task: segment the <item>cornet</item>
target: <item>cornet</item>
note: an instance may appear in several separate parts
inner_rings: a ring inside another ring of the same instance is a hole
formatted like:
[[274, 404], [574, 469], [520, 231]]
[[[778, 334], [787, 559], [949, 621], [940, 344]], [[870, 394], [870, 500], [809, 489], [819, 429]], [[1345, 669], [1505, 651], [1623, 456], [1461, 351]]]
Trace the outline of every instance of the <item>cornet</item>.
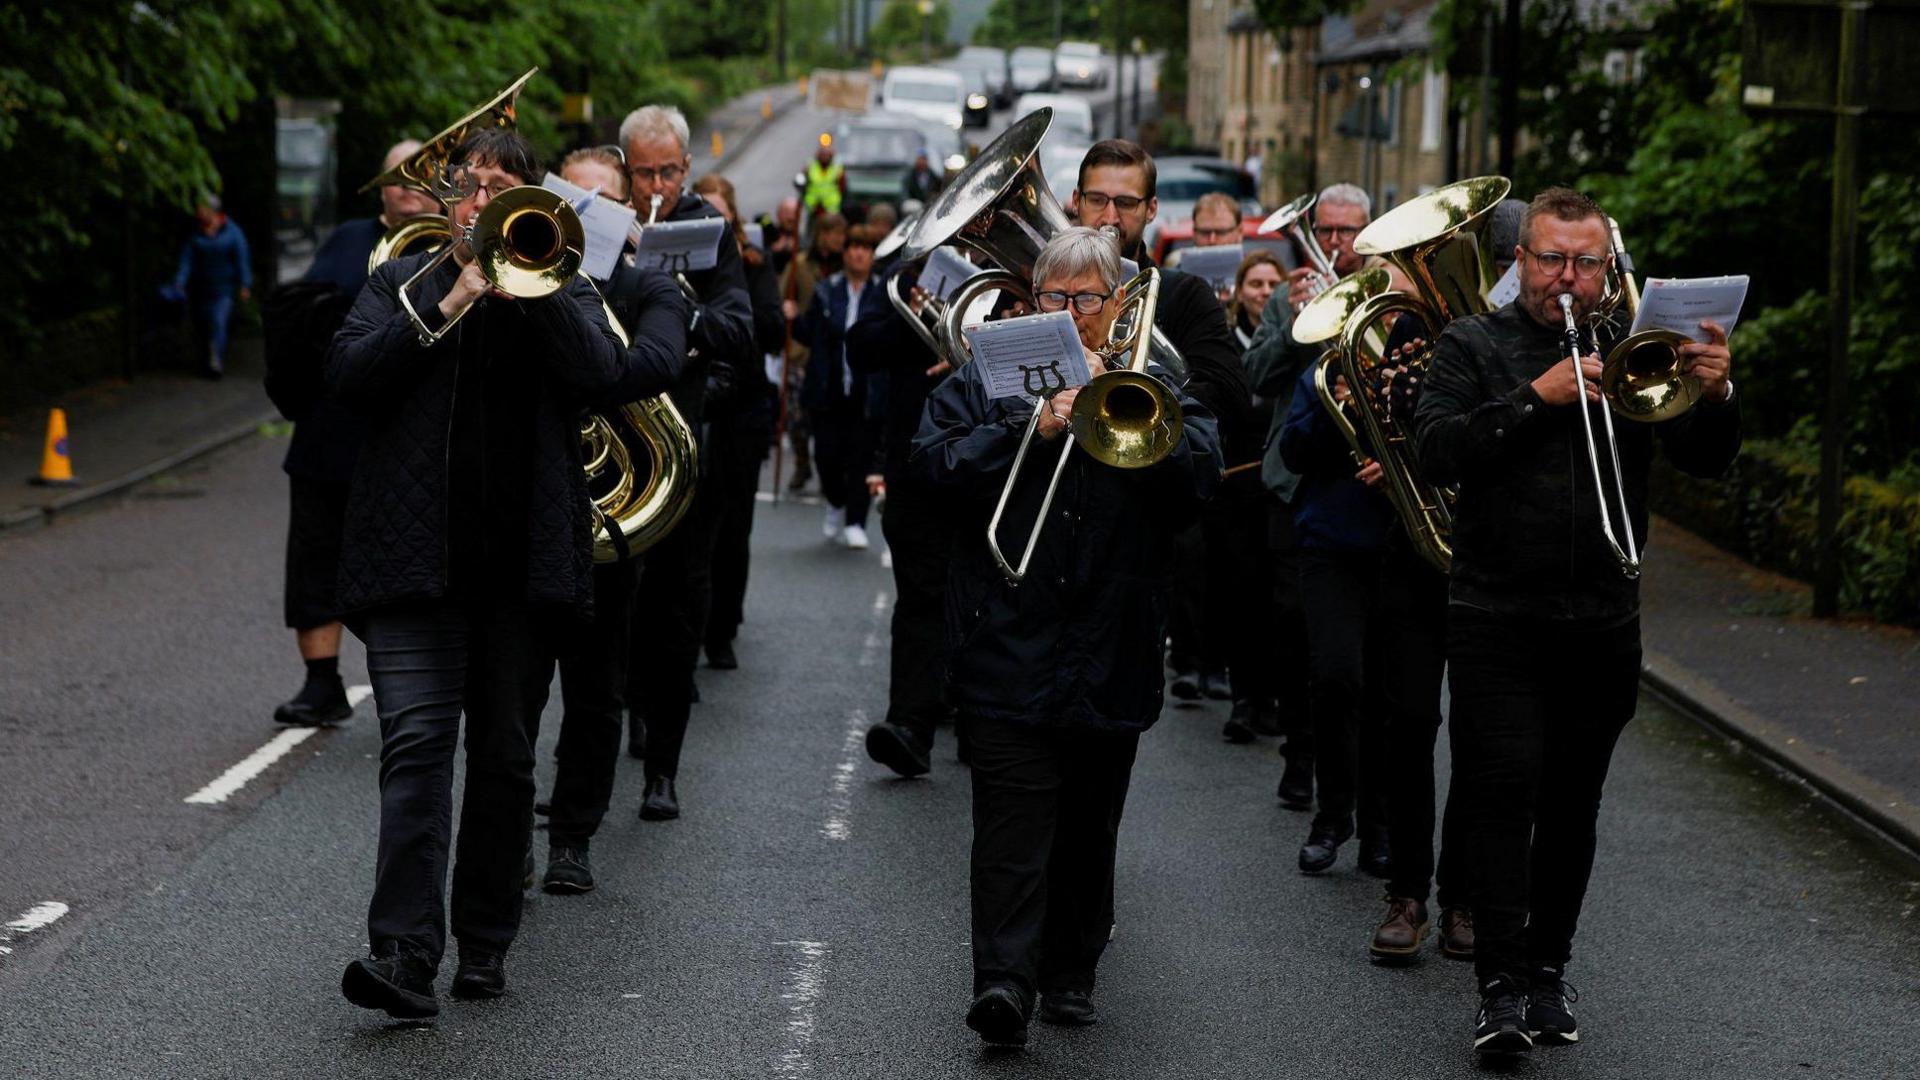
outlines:
[[1295, 308], [1296, 312], [1334, 284], [1340, 277], [1333, 264], [1309, 229], [1303, 227], [1306, 216], [1317, 201], [1317, 196], [1310, 191], [1277, 210], [1264, 221], [1258, 230], [1261, 234], [1283, 232], [1291, 236], [1311, 264], [1314, 273], [1309, 279], [1309, 297]]

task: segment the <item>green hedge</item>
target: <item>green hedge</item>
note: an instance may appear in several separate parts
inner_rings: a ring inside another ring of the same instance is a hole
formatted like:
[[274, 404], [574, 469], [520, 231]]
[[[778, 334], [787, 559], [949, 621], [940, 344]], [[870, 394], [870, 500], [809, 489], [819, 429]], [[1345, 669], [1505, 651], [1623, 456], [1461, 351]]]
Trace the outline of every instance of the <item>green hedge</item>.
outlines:
[[[1709, 482], [1686, 476], [1662, 462], [1653, 470], [1652, 509], [1719, 546], [1763, 567], [1810, 581], [1816, 575], [1818, 464], [1806, 451], [1778, 441], [1749, 440], [1727, 477]], [[1880, 620], [1920, 626], [1920, 495], [1881, 481], [1856, 476], [1847, 480], [1839, 532], [1841, 545], [1841, 605]]]

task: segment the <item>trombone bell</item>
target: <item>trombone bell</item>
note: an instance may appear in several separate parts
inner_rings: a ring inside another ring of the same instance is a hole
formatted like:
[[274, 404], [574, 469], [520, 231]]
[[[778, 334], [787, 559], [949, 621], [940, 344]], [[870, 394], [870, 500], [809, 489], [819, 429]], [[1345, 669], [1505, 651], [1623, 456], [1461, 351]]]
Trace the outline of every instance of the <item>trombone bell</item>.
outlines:
[[1655, 328], [1630, 336], [1612, 348], [1604, 364], [1600, 381], [1601, 392], [1622, 418], [1642, 422], [1658, 422], [1683, 414], [1697, 404], [1701, 391], [1700, 379], [1685, 372], [1679, 348], [1692, 340], [1677, 331]]
[[1177, 446], [1183, 431], [1183, 411], [1172, 391], [1156, 377], [1145, 372], [1122, 369], [1096, 375], [1077, 396], [1071, 411], [1073, 436], [1080, 447], [1100, 463], [1123, 469], [1145, 468], [1162, 460]]

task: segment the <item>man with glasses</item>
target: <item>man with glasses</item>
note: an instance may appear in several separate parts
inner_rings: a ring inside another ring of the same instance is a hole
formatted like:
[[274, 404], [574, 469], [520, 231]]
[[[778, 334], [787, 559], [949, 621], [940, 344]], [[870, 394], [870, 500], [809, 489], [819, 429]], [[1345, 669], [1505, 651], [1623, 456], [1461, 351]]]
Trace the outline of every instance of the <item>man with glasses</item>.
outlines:
[[[1597, 388], [1603, 356], [1625, 328], [1605, 325], [1577, 369], [1563, 342], [1562, 295], [1570, 296], [1582, 321], [1601, 300], [1611, 259], [1608, 218], [1590, 198], [1555, 187], [1537, 195], [1526, 211], [1514, 257], [1522, 263], [1520, 296], [1493, 313], [1454, 320], [1442, 334], [1415, 410], [1415, 441], [1421, 467], [1436, 484], [1457, 484], [1447, 636], [1454, 775], [1470, 866], [1481, 996], [1473, 1043], [1482, 1055], [1525, 1055], [1535, 1043], [1564, 1044], [1579, 1040], [1564, 976], [1593, 861], [1599, 800], [1616, 741], [1635, 710], [1641, 655], [1637, 579], [1626, 577], [1602, 537], [1579, 409], [1607, 408]], [[1683, 361], [1702, 386], [1697, 407], [1661, 424], [1615, 423], [1629, 528], [1644, 545], [1648, 472], [1656, 440], [1674, 466], [1694, 476], [1716, 477], [1732, 463], [1742, 441], [1725, 331], [1711, 322], [1699, 324], [1704, 341], [1681, 346]]]
[[[707, 483], [701, 482], [688, 517], [647, 553], [635, 614], [628, 692], [630, 754], [645, 759], [646, 784], [640, 815], [643, 820], [670, 820], [679, 816], [676, 781], [680, 753], [694, 697], [694, 677], [711, 597], [710, 566], [719, 520]], [[723, 230], [718, 242], [718, 260], [712, 268], [684, 273], [695, 295], [687, 332], [688, 364], [669, 395], [705, 446], [705, 407], [729, 400], [739, 387], [755, 385], [760, 364], [754, 342], [751, 306], [740, 251]], [[650, 104], [630, 113], [622, 122], [619, 135], [630, 185], [629, 200], [644, 224], [658, 200], [658, 222], [724, 218], [720, 211], [684, 187], [690, 167], [688, 122], [676, 108]]]
[[[911, 464], [953, 504], [956, 521], [948, 604], [948, 691], [969, 746], [973, 788], [971, 879], [974, 998], [966, 1022], [992, 1045], [1024, 1045], [1037, 996], [1043, 1022], [1081, 1027], [1099, 1020], [1091, 999], [1097, 966], [1112, 927], [1115, 842], [1139, 735], [1158, 719], [1162, 702], [1158, 663], [1164, 624], [1153, 594], [1166, 583], [1174, 531], [1194, 520], [1222, 471], [1213, 419], [1204, 404], [1182, 392], [1183, 437], [1164, 461], [1137, 471], [1099, 464], [1072, 445], [1067, 423], [1078, 390], [1066, 390], [1039, 405], [1034, 453], [1000, 527], [1004, 544], [1025, 544], [1059, 452], [1069, 457], [1025, 582], [1010, 587], [989, 554], [984, 530], [1033, 414], [1031, 398], [991, 398], [979, 363], [962, 365], [933, 391], [913, 445]], [[1112, 242], [1089, 228], [1073, 227], [1052, 237], [1033, 264], [1034, 298], [1043, 312], [1069, 311], [1092, 372], [1106, 366], [1098, 355], [1120, 306], [1121, 262]]]
[[[1338, 183], [1323, 189], [1313, 207], [1311, 232], [1317, 245], [1333, 265], [1337, 277], [1344, 277], [1362, 268], [1365, 259], [1353, 251], [1354, 240], [1370, 221], [1371, 199], [1364, 190], [1350, 183]], [[1299, 266], [1288, 274], [1287, 302], [1293, 312], [1297, 312], [1318, 293], [1334, 283], [1303, 258]]]

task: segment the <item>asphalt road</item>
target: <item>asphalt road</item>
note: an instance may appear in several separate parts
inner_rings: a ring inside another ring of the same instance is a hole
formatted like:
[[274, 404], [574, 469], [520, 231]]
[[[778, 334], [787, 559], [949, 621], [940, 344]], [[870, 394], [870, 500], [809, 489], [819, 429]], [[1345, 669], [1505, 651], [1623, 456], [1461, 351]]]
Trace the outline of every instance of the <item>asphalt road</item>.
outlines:
[[[1102, 1026], [1069, 1034], [1039, 1027], [1025, 1055], [986, 1054], [961, 1022], [969, 987], [966, 885], [968, 785], [944, 738], [931, 779], [901, 782], [864, 759], [857, 735], [884, 707], [889, 579], [880, 556], [824, 546], [815, 505], [762, 503], [740, 672], [705, 672], [679, 786], [686, 813], [677, 823], [638, 822], [639, 771], [623, 760], [613, 811], [594, 847], [601, 888], [587, 897], [532, 897], [502, 1002], [450, 1003], [432, 1028], [397, 1025], [344, 1003], [335, 989], [342, 965], [361, 952], [374, 846], [376, 735], [367, 704], [350, 724], [314, 736], [218, 806], [183, 801], [274, 737], [269, 711], [297, 682], [298, 665], [277, 610], [284, 493], [279, 440], [257, 439], [154, 483], [127, 502], [0, 542], [0, 747], [0, 919], [53, 900], [69, 910], [49, 925], [0, 943], [0, 1075], [11, 1077], [1443, 1077], [1473, 1075], [1466, 1037], [1474, 1002], [1469, 967], [1432, 956], [1408, 970], [1372, 967], [1364, 956], [1379, 889], [1350, 866], [1310, 880], [1292, 868], [1307, 818], [1276, 808], [1273, 749], [1220, 742], [1221, 706], [1171, 710], [1143, 743], [1123, 832], [1116, 941], [1101, 969]], [[1537, 1055], [1531, 1074], [1560, 1077], [1888, 1077], [1920, 1074], [1918, 873], [1700, 730], [1646, 702], [1614, 765], [1596, 877], [1573, 970], [1586, 1043]], [[348, 651], [348, 682], [364, 682], [359, 650]], [[549, 708], [542, 742], [549, 751], [559, 715]]]

